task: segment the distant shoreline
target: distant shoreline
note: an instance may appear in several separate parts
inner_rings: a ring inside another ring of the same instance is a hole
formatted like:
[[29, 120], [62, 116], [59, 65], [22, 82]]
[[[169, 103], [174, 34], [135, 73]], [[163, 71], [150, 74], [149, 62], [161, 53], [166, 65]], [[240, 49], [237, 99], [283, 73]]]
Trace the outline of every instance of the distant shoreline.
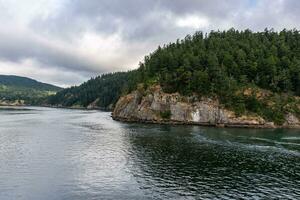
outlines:
[[97, 110], [107, 112], [112, 112], [112, 110], [99, 108], [94, 108], [78, 107], [69, 107], [59, 106], [43, 105], [27, 105], [23, 104], [25, 105], [0, 105], [0, 109], [2, 107], [35, 107], [52, 108], [62, 109], [79, 110]]
[[[223, 128], [233, 128], [254, 129], [300, 129], [300, 127], [298, 126], [290, 126], [266, 125], [240, 124], [221, 124], [205, 123], [189, 122], [185, 122], [169, 120], [158, 121], [150, 120], [144, 120], [127, 118], [117, 117], [112, 114], [111, 115], [111, 119], [117, 121], [127, 123], [134, 123], [147, 124], [168, 125], [182, 125], [191, 126], [189, 125], [196, 126], [210, 127]], [[59, 109], [76, 110], [95, 111], [110, 112], [112, 111], [108, 109], [92, 108], [91, 109], [83, 107], [79, 108], [80, 107], [70, 107], [42, 105], [0, 105], [0, 110], [5, 110], [6, 107], [10, 110], [21, 110], [19, 109], [13, 109], [13, 107], [17, 108], [26, 107], [33, 107], [52, 108]]]

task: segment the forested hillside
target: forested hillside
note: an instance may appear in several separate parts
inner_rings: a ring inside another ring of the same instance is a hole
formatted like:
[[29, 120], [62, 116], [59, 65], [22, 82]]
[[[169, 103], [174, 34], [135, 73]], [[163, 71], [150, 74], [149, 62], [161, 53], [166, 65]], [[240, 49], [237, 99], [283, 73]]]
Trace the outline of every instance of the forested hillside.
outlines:
[[183, 39], [159, 48], [144, 59], [137, 70], [126, 73], [118, 73], [106, 75], [93, 79], [79, 87], [72, 88], [63, 91], [51, 99], [52, 104], [62, 103], [67, 106], [77, 103], [85, 106], [99, 98], [99, 105], [104, 107], [115, 102], [119, 96], [135, 88], [139, 83], [143, 83], [144, 87], [155, 84], [161, 85], [165, 92], [178, 92], [184, 95], [190, 95], [194, 94], [218, 98], [223, 105], [239, 114], [250, 112], [256, 113], [264, 117], [280, 123], [285, 112], [293, 112], [299, 116], [299, 98], [294, 96], [300, 96], [300, 35], [298, 30], [285, 30], [278, 32], [267, 30], [263, 32], [239, 31], [232, 29], [222, 32], [212, 32], [208, 34], [198, 32]]
[[95, 103], [94, 107], [97, 107], [105, 109], [114, 104], [119, 98], [123, 94], [125, 94], [134, 89], [135, 89], [135, 84], [138, 82], [136, 78], [138, 73], [136, 69], [135, 71], [105, 74], [95, 78], [93, 78], [79, 86], [72, 87], [58, 92], [55, 96], [51, 96], [48, 100], [48, 104], [53, 105], [67, 107], [86, 107], [93, 103]]
[[226, 32], [212, 32], [208, 35], [204, 35], [199, 32], [192, 36], [188, 36], [183, 40], [159, 48], [152, 54], [146, 57], [144, 63], [141, 67], [145, 77], [142, 79], [154, 80], [164, 86], [164, 88], [171, 92], [178, 91], [185, 94], [196, 92], [203, 94], [209, 94], [214, 93], [219, 94], [232, 89], [236, 87], [250, 84], [276, 92], [290, 92], [296, 95], [300, 95], [300, 34], [297, 30], [289, 31], [284, 30], [279, 33], [266, 30], [265, 32], [253, 33], [248, 30], [240, 32], [232, 29]]
[[29, 78], [16, 76], [0, 75], [0, 104], [7, 105], [14, 104], [18, 105], [19, 104], [36, 105], [41, 103], [47, 97], [56, 93], [57, 91], [62, 90], [62, 88], [52, 85], [44, 83], [39, 82], [35, 80]]
[[63, 89], [61, 88], [50, 84], [44, 83], [42, 83], [32, 79], [24, 77], [9, 75], [0, 75], [0, 85], [2, 85], [18, 87], [30, 88], [35, 89], [47, 91], [57, 91]]

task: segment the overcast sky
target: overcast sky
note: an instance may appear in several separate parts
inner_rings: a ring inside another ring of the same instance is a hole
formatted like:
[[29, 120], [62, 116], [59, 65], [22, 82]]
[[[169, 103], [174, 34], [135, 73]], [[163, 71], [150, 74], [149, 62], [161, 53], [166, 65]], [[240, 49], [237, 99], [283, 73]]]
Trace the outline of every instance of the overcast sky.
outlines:
[[127, 70], [137, 68], [139, 62], [159, 45], [174, 41], [178, 38], [182, 38], [187, 34], [191, 34], [198, 30], [206, 32], [213, 30], [224, 30], [233, 27], [237, 29], [244, 29], [249, 28], [255, 31], [262, 30], [267, 27], [277, 30], [299, 28], [300, 24], [300, 0], [295, 0], [0, 0], [0, 74], [10, 74], [30, 77], [38, 80], [63, 86], [76, 85], [102, 73]]

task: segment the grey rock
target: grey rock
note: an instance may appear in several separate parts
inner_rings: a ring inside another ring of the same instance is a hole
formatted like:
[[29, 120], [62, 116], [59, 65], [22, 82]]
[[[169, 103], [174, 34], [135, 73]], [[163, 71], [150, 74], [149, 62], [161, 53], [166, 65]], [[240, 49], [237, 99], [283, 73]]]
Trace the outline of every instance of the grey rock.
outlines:
[[[187, 97], [182, 96], [177, 93], [172, 94], [164, 93], [160, 87], [161, 86], [154, 86], [145, 91], [146, 95], [141, 92], [137, 91], [122, 97], [118, 101], [112, 114], [113, 118], [118, 120], [131, 121], [153, 122], [158, 123], [176, 123], [187, 124], [212, 125], [222, 127], [226, 126], [229, 127], [244, 127], [267, 128], [274, 128], [276, 127], [273, 122], [265, 121], [261, 116], [252, 115], [236, 116], [234, 112], [223, 108], [219, 103], [218, 100], [214, 100], [209, 98], [199, 98], [195, 96]], [[286, 117], [285, 127], [295, 127], [300, 126], [299, 119], [295, 116], [289, 113]], [[169, 119], [164, 119], [161, 115], [165, 112], [170, 112], [171, 115]]]

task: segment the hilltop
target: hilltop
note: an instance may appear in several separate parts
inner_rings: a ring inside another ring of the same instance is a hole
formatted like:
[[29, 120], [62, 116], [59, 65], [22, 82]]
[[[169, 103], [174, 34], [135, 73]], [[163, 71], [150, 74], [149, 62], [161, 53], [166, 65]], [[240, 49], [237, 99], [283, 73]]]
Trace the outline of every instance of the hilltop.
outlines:
[[61, 88], [53, 85], [40, 82], [29, 78], [17, 76], [7, 75], [0, 75], [0, 105], [34, 105], [39, 104], [42, 100], [51, 95], [55, 94], [63, 88]]

